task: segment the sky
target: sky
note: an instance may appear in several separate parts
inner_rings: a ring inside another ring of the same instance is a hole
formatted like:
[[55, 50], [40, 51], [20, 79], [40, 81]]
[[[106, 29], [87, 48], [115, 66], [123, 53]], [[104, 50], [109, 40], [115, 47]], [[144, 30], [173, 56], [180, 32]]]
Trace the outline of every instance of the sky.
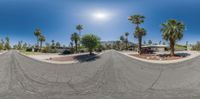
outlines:
[[92, 33], [99, 36], [102, 41], [106, 41], [119, 40], [119, 37], [126, 32], [130, 32], [129, 40], [136, 43], [138, 41], [133, 36], [134, 26], [128, 19], [129, 16], [137, 14], [145, 15], [145, 22], [140, 26], [147, 30], [147, 34], [144, 38], [145, 41], [152, 40], [153, 42], [157, 42], [162, 41], [162, 33], [160, 32], [161, 24], [165, 22], [169, 19], [175, 19], [182, 22], [186, 25], [186, 30], [185, 30], [183, 39], [177, 43], [184, 44], [187, 40], [190, 43], [195, 43], [196, 41], [200, 41], [200, 19], [199, 21], [200, 15], [200, 1], [198, 0], [0, 0], [0, 38], [10, 37], [11, 44], [15, 44], [21, 40], [30, 44], [36, 44], [36, 38], [33, 33], [34, 33], [35, 28], [40, 28], [43, 34], [46, 38], [46, 42], [50, 42], [52, 40], [58, 41], [63, 44], [68, 45], [70, 41], [70, 36], [73, 32], [77, 32], [76, 28], [75, 28], [77, 24], [81, 24], [84, 26], [84, 30], [82, 31], [82, 35]]

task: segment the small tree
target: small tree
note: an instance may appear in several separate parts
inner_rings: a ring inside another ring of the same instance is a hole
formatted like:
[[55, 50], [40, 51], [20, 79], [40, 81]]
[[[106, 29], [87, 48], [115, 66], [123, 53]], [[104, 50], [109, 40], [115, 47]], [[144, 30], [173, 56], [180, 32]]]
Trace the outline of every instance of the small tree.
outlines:
[[120, 50], [120, 41], [116, 41], [117, 50]]
[[198, 42], [191, 48], [194, 50], [200, 51], [200, 41], [196, 41]]
[[56, 48], [60, 48], [61, 46], [60, 42], [56, 42]]
[[0, 44], [0, 50], [3, 50], [4, 48], [4, 43], [3, 39], [1, 39]]
[[28, 44], [26, 43], [25, 42], [22, 46], [22, 49], [25, 50], [28, 48]]
[[152, 45], [152, 41], [150, 39], [148, 42], [149, 45]]
[[90, 55], [91, 55], [93, 51], [100, 43], [100, 38], [98, 36], [91, 34], [86, 34], [88, 35], [84, 35], [81, 40], [82, 45], [87, 48], [88, 48], [88, 49], [90, 53]]
[[17, 48], [17, 50], [22, 50], [22, 45], [23, 41], [18, 41]]
[[6, 50], [10, 50], [11, 46], [10, 45], [10, 41], [9, 37], [6, 37], [5, 40], [5, 48]]

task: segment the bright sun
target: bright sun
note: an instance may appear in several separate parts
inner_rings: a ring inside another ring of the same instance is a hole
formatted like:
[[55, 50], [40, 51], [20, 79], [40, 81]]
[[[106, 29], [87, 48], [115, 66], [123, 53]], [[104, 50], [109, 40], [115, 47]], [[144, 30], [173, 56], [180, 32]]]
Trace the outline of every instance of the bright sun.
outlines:
[[99, 13], [94, 13], [93, 16], [96, 20], [97, 19], [104, 20], [108, 18], [108, 15], [106, 13], [98, 12]]

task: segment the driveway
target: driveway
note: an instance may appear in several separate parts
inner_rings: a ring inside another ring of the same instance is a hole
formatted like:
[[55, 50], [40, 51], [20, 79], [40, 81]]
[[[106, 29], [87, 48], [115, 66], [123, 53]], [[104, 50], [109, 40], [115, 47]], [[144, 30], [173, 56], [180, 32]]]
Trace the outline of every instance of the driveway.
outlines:
[[147, 63], [135, 60], [124, 55], [118, 53], [114, 51], [110, 51], [106, 52], [96, 59], [86, 62], [81, 63], [64, 65], [60, 64], [53, 64], [41, 62], [30, 58], [25, 57], [14, 51], [10, 51], [10, 52], [0, 55], [0, 99], [200, 99], [200, 56], [194, 59], [179, 63], [171, 64], [159, 64]]

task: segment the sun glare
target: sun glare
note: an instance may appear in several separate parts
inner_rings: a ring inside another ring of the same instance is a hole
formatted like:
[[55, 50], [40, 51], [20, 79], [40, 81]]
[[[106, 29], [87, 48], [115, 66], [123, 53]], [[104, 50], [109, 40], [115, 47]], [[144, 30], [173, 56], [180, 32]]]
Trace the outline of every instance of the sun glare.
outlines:
[[99, 13], [94, 13], [93, 16], [96, 20], [97, 19], [104, 20], [108, 18], [108, 15], [106, 13], [98, 12]]

